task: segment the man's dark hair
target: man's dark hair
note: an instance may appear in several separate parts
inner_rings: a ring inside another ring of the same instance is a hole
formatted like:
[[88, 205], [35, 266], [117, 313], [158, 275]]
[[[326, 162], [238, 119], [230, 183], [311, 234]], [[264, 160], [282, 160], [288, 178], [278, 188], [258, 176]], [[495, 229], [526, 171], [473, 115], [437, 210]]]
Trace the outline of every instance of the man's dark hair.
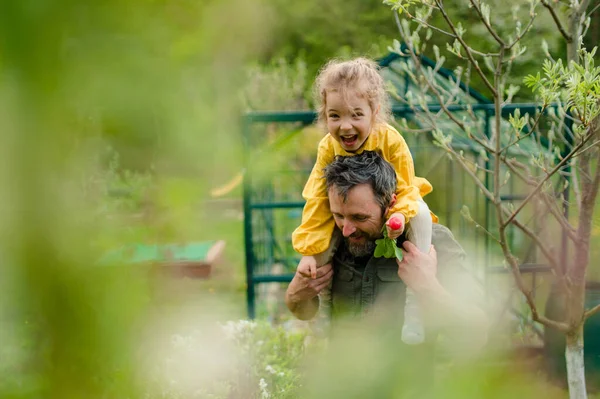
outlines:
[[365, 151], [360, 154], [353, 156], [336, 156], [333, 162], [324, 168], [324, 176], [328, 190], [333, 187], [344, 200], [346, 201], [349, 190], [360, 184], [369, 184], [373, 190], [376, 199], [382, 209], [388, 208], [397, 186], [396, 173], [391, 164], [386, 161], [378, 152], [370, 151]]

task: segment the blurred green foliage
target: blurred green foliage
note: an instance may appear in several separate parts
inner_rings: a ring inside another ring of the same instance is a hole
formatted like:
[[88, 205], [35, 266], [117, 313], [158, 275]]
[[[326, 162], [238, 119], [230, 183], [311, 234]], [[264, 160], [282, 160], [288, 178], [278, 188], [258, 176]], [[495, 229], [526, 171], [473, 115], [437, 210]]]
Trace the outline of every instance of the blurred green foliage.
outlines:
[[[235, 96], [241, 81], [241, 66], [250, 54], [260, 50], [266, 26], [263, 22], [268, 10], [258, 1], [110, 1], [84, 3], [68, 0], [42, 1], [0, 2], [0, 193], [0, 248], [3, 301], [0, 305], [1, 397], [87, 398], [102, 397], [138, 397], [141, 382], [136, 373], [136, 342], [145, 326], [144, 316], [152, 303], [151, 281], [146, 270], [134, 270], [123, 265], [99, 266], [97, 260], [106, 248], [137, 240], [167, 240], [199, 237], [220, 220], [202, 221], [192, 204], [204, 202], [209, 187], [238, 169], [241, 161]], [[160, 210], [161, 218], [153, 217], [151, 223], [130, 218], [150, 207]], [[111, 163], [114, 158], [111, 148], [118, 154], [119, 164]], [[116, 196], [114, 191], [125, 190], [125, 196]]]

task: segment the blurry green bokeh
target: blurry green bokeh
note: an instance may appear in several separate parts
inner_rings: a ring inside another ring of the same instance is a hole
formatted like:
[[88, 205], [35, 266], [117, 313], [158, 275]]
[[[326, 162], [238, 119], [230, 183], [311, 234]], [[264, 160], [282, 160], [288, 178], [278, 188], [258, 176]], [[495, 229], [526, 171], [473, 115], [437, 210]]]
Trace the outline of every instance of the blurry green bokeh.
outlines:
[[[29, 0], [0, 2], [0, 262], [0, 288], [3, 293], [0, 308], [0, 397], [88, 398], [99, 397], [137, 397], [143, 395], [143, 383], [137, 372], [136, 342], [147, 327], [146, 318], [153, 303], [153, 282], [145, 270], [126, 267], [102, 267], [96, 262], [107, 249], [133, 242], [183, 241], [217, 239], [219, 219], [201, 212], [209, 190], [239, 170], [241, 163], [237, 90], [243, 61], [262, 48], [267, 30], [268, 9], [259, 1], [101, 1], [95, 2]], [[111, 192], [127, 170], [133, 171], [121, 185], [130, 203]], [[234, 219], [233, 228], [241, 232], [241, 221]], [[111, 163], [110, 153], [118, 154], [118, 163]], [[240, 237], [228, 244], [239, 247]]]

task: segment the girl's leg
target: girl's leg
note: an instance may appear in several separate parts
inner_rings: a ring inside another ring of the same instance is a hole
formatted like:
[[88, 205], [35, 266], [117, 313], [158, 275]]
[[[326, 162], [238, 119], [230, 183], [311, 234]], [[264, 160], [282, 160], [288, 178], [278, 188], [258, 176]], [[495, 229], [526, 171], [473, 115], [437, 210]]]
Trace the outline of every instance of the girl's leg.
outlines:
[[426, 203], [422, 199], [418, 201], [419, 209], [417, 215], [411, 219], [407, 227], [407, 238], [412, 243], [422, 252], [429, 253], [431, 245], [432, 235], [432, 221], [430, 211]]
[[[421, 312], [415, 293], [407, 287], [406, 292], [406, 299], [404, 311], [404, 323], [402, 331], [402, 341], [407, 344], [412, 345], [416, 345], [425, 341], [425, 334]], [[416, 216], [412, 218], [407, 226], [407, 239], [411, 242], [421, 251], [427, 253], [430, 251], [432, 235], [432, 222], [429, 209], [426, 203], [423, 200], [419, 200], [419, 210]]]

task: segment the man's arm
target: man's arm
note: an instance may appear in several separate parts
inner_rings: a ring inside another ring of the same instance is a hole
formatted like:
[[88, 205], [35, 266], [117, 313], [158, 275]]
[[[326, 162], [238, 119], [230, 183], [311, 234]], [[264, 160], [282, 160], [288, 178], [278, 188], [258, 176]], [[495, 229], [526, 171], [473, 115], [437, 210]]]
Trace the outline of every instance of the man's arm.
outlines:
[[316, 279], [311, 279], [309, 270], [302, 270], [300, 265], [294, 277], [287, 288], [285, 296], [285, 303], [288, 308], [298, 319], [305, 320], [310, 320], [315, 316], [319, 308], [319, 303], [318, 294], [323, 289], [331, 282], [333, 275], [332, 265], [328, 264], [317, 269], [317, 275]]
[[[437, 272], [437, 254], [434, 248], [428, 254], [421, 252], [412, 242], [406, 241], [403, 245], [405, 250], [403, 260], [398, 262], [398, 275], [416, 294], [426, 311], [436, 323], [438, 327], [456, 334], [455, 338], [469, 343], [471, 349], [482, 347], [487, 341], [488, 319], [483, 310], [474, 304], [477, 300], [472, 301], [464, 300], [451, 292], [451, 290], [440, 283]], [[468, 291], [470, 287], [457, 287]]]

